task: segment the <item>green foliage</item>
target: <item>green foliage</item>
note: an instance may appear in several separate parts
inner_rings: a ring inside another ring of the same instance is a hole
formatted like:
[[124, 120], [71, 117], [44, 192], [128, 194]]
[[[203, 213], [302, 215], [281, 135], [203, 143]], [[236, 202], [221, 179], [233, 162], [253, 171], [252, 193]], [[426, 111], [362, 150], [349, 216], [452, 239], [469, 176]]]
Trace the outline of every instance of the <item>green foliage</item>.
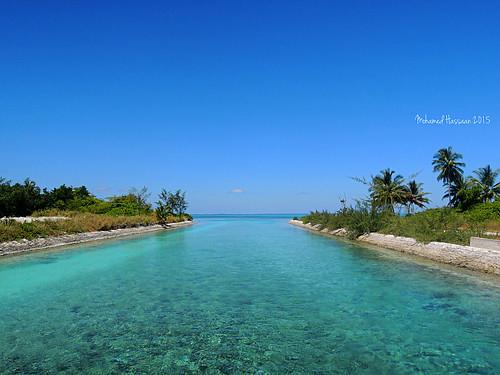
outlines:
[[0, 217], [27, 216], [38, 210], [43, 210], [53, 208], [62, 209], [70, 209], [74, 210], [86, 205], [94, 204], [97, 199], [90, 194], [85, 186], [74, 188], [63, 185], [50, 191], [46, 189], [41, 190], [34, 181], [26, 179], [23, 184], [18, 183], [12, 184], [8, 181], [4, 179], [0, 179]]
[[[431, 201], [426, 197], [429, 193], [424, 192], [422, 184], [413, 179], [406, 184], [404, 178], [389, 168], [383, 170], [377, 175], [373, 176], [369, 182], [362, 178], [353, 178], [357, 181], [369, 186], [371, 205], [375, 209], [394, 213], [397, 207], [406, 207], [409, 213], [413, 212], [415, 206], [423, 208]], [[341, 200], [342, 207], [345, 207], [345, 200]]]
[[17, 183], [12, 185], [10, 181], [0, 178], [0, 217], [9, 216], [25, 216], [30, 214], [36, 210], [44, 207], [44, 198], [38, 186], [33, 181], [26, 179], [23, 184]]
[[478, 188], [480, 192], [480, 198], [482, 202], [489, 202], [495, 199], [500, 198], [500, 182], [496, 182], [497, 177], [500, 173], [500, 169], [493, 170], [489, 164], [485, 167], [481, 168], [473, 172], [476, 174], [477, 178], [471, 180]]
[[125, 228], [155, 224], [156, 222], [154, 215], [117, 216], [99, 215], [88, 213], [61, 211], [52, 208], [48, 213], [52, 216], [64, 216], [69, 218], [68, 220], [54, 221], [44, 221], [46, 222], [35, 221], [31, 223], [19, 223], [12, 220], [0, 221], [0, 242], [22, 239], [33, 239], [41, 237], [56, 236], [60, 235], [94, 231], [100, 231]]
[[489, 221], [496, 221], [500, 222], [500, 200], [495, 200], [497, 201], [478, 204], [466, 212], [465, 211], [465, 216], [470, 220], [477, 223]]
[[422, 187], [423, 183], [419, 183], [414, 180], [410, 180], [405, 187], [406, 192], [406, 196], [404, 200], [404, 204], [408, 207], [408, 214], [410, 214], [414, 211], [411, 209], [415, 206], [422, 208], [431, 201], [425, 196], [429, 193], [424, 192]]
[[171, 205], [172, 204], [174, 208], [174, 213], [175, 213], [180, 216], [186, 211], [187, 207], [187, 203], [185, 199], [185, 192], [180, 191], [182, 190], [177, 190], [173, 196]]
[[127, 195], [119, 196], [109, 198], [107, 205], [102, 205], [99, 207], [104, 210], [107, 206], [107, 211], [103, 212], [108, 215], [114, 216], [127, 215], [125, 216], [145, 214], [151, 211], [150, 205], [146, 204], [142, 199], [132, 193]]
[[[43, 198], [47, 207], [52, 208], [67, 209], [68, 202], [70, 202], [75, 196], [73, 187], [68, 187], [64, 184], [50, 191], [44, 190]], [[78, 192], [86, 191], [90, 195], [85, 187], [81, 187]], [[83, 198], [80, 194], [78, 198]]]
[[330, 230], [333, 230], [345, 227], [347, 223], [345, 216], [339, 213], [331, 213], [327, 211], [314, 211], [309, 214], [301, 218], [303, 223], [310, 223], [314, 225], [321, 224], [321, 229], [326, 228]]
[[152, 224], [159, 222], [163, 224], [188, 220], [192, 220], [191, 215], [185, 213], [187, 206], [184, 192], [178, 190], [174, 193], [170, 193], [163, 190], [159, 200], [163, 202], [158, 208], [155, 216], [148, 201], [149, 195], [147, 188], [133, 189], [125, 195], [111, 197], [105, 200], [99, 199], [90, 193], [85, 186], [73, 187], [62, 185], [49, 191], [45, 189], [41, 190], [34, 182], [28, 179], [22, 184], [18, 183], [14, 184], [0, 177], [0, 217], [25, 216], [67, 216], [70, 220], [23, 223], [19, 223], [12, 220], [0, 221], [0, 242], [24, 238], [29, 239], [48, 236], [55, 236], [68, 233], [105, 230]]
[[[500, 170], [495, 170], [489, 165], [474, 172], [477, 178], [464, 178], [462, 156], [449, 147], [440, 149], [434, 156], [433, 165], [434, 171], [439, 173], [438, 180], [443, 182], [447, 190], [443, 198], [447, 198], [449, 202], [448, 208], [430, 209], [412, 215], [414, 206], [423, 208], [429, 201], [420, 183], [412, 180], [405, 184], [403, 177], [390, 169], [383, 170], [369, 181], [363, 178], [353, 178], [357, 181], [369, 186], [370, 201], [358, 203], [355, 207], [347, 208], [342, 200], [343, 209], [335, 213], [315, 211], [303, 217], [301, 221], [332, 230], [344, 227], [352, 239], [364, 233], [375, 232], [411, 237], [423, 242], [438, 241], [462, 244], [468, 244], [470, 237], [484, 235], [485, 231], [500, 232], [500, 183], [496, 182]], [[408, 216], [394, 215], [395, 209], [398, 205], [407, 207]]]
[[452, 199], [452, 205], [462, 211], [465, 211], [482, 202], [482, 194], [481, 187], [467, 183], [466, 182], [456, 193]]
[[157, 206], [156, 211], [155, 209], [156, 216], [160, 224], [164, 225], [166, 223], [169, 216], [173, 216], [173, 208], [171, 203], [170, 198], [171, 193], [164, 189], [162, 189], [159, 195], [158, 201], [156, 202]]
[[172, 216], [173, 216], [167, 209], [166, 207], [162, 205], [158, 205], [158, 206], [155, 210], [156, 217], [159, 223], [163, 225], [165, 225], [167, 222], [168, 224], [168, 218]]
[[[0, 222], [0, 242], [21, 239], [26, 239], [31, 240], [40, 237], [44, 237], [46, 232], [43, 227], [38, 224], [41, 224], [37, 222], [33, 223], [18, 223], [12, 220], [8, 221], [4, 221]], [[42, 225], [45, 227], [48, 225]]]
[[436, 241], [460, 244], [468, 244], [470, 237], [482, 235], [485, 230], [491, 230], [495, 231], [500, 222], [500, 201], [490, 203], [480, 204], [468, 211], [462, 213], [459, 209], [447, 208], [430, 209], [411, 215], [403, 216], [395, 215], [385, 210], [376, 210], [367, 202], [360, 202], [356, 206], [334, 213], [330, 213], [326, 211], [318, 211], [312, 212], [301, 219], [305, 223], [320, 224], [322, 228], [334, 229], [343, 228], [347, 229], [349, 238], [354, 239], [363, 234], [371, 232], [377, 232], [414, 238], [422, 242]]
[[167, 215], [165, 222], [164, 221], [163, 225], [168, 225], [168, 224], [181, 222], [188, 221], [192, 221], [193, 219], [191, 215], [187, 214], [182, 214], [180, 215]]
[[358, 202], [355, 208], [350, 208], [347, 212], [343, 214], [347, 219], [346, 227], [349, 238], [353, 239], [367, 233], [379, 231], [389, 216], [390, 217], [395, 216], [391, 211], [376, 209], [378, 208], [372, 206], [369, 202]]
[[28, 179], [22, 184], [11, 184], [10, 181], [0, 178], [0, 217], [23, 216], [28, 216], [33, 214], [37, 211], [44, 211], [53, 209], [75, 211], [109, 215], [114, 216], [126, 216], [147, 214], [152, 212], [151, 206], [147, 201], [149, 195], [146, 187], [139, 189], [132, 189], [130, 193], [125, 195], [112, 197], [106, 200], [99, 199], [92, 195], [85, 186], [77, 187], [69, 187], [64, 184], [51, 190], [43, 189], [43, 191], [32, 181]]
[[434, 172], [438, 172], [438, 181], [443, 181], [443, 185], [447, 187], [447, 193], [444, 197], [449, 198], [449, 207], [452, 203], [452, 197], [450, 192], [452, 185], [457, 183], [463, 176], [463, 167], [465, 167], [465, 163], [461, 162], [463, 156], [460, 154], [453, 151], [452, 147], [440, 149], [435, 155], [432, 163]]
[[315, 211], [305, 216], [301, 219], [303, 223], [310, 223], [314, 225], [320, 224], [321, 229], [326, 228], [331, 231], [337, 229], [344, 228], [348, 231], [348, 236], [353, 239], [363, 234], [371, 232], [375, 232], [379, 230], [387, 217], [394, 216], [390, 211], [374, 208], [369, 202], [363, 201], [357, 203], [355, 207], [346, 208], [333, 213], [326, 211]]
[[149, 197], [150, 197], [150, 193], [148, 192], [148, 188], [144, 186], [143, 188], [139, 189], [134, 188], [129, 192], [129, 196], [133, 197], [134, 203], [140, 211], [146, 212], [150, 212], [151, 210], [151, 204], [148, 203]]
[[478, 235], [478, 228], [473, 227], [468, 224], [463, 215], [455, 209], [447, 208], [441, 208], [437, 209], [430, 209], [416, 214], [403, 217], [393, 217], [381, 228], [380, 232], [383, 233], [414, 238], [422, 242], [428, 242], [435, 241], [462, 244], [467, 244], [471, 235]]
[[370, 198], [374, 207], [394, 212], [395, 206], [398, 204], [405, 205], [408, 197], [407, 190], [404, 185], [404, 178], [400, 175], [394, 175], [395, 172], [388, 168], [381, 171], [379, 175], [374, 176], [370, 185]]
[[185, 193], [178, 189], [175, 193], [170, 192], [163, 188], [159, 195], [158, 201], [156, 202], [157, 206], [156, 210], [155, 210], [158, 221], [162, 224], [165, 224], [172, 221], [172, 217], [176, 217], [181, 218], [185, 217], [185, 211], [187, 208], [187, 203], [185, 199]]
[[458, 208], [463, 211], [468, 210], [472, 207], [481, 202], [489, 202], [500, 197], [500, 182], [495, 182], [500, 173], [499, 169], [493, 170], [489, 164], [474, 171], [476, 178], [468, 177], [463, 177], [463, 171], [464, 163], [460, 162], [462, 155], [453, 151], [451, 147], [440, 149], [434, 156], [433, 164], [435, 172], [439, 172], [437, 179], [442, 182], [446, 188], [446, 192], [443, 198], [447, 198], [449, 202], [448, 206]]

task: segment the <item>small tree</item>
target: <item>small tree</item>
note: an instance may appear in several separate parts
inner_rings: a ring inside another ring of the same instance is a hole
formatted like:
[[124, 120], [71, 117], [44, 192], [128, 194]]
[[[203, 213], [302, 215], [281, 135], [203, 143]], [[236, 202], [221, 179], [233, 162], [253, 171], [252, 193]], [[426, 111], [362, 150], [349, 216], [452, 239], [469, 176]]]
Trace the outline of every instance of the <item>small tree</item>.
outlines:
[[160, 224], [164, 225], [168, 223], [168, 217], [173, 215], [174, 210], [172, 204], [173, 203], [171, 198], [173, 194], [164, 189], [162, 189], [159, 195], [159, 199], [156, 203], [157, 207], [155, 211], [157, 218]]
[[182, 216], [186, 211], [187, 207], [187, 203], [185, 199], [185, 192], [181, 192], [181, 190], [177, 190], [175, 194], [176, 207], [176, 211], [179, 216]]
[[172, 216], [174, 215], [181, 219], [185, 213], [187, 208], [187, 203], [185, 197], [185, 192], [178, 190], [175, 193], [162, 189], [157, 202], [156, 214], [158, 219], [161, 224], [167, 224], [168, 216]]
[[148, 189], [145, 185], [142, 189], [132, 188], [129, 192], [129, 193], [136, 201], [138, 207], [140, 211], [142, 211], [147, 212], [151, 210], [151, 206], [148, 202], [149, 198], [151, 194], [149, 193]]
[[168, 192], [168, 200], [167, 198], [168, 205], [171, 209], [173, 215], [176, 215], [178, 211], [178, 202], [174, 193], [170, 192]]

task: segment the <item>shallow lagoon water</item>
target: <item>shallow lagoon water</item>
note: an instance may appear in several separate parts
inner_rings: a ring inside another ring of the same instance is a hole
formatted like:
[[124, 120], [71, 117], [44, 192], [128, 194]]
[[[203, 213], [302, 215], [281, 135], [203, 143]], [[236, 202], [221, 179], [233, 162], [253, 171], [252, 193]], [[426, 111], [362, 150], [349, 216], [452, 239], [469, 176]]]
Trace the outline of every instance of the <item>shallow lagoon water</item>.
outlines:
[[0, 260], [0, 373], [87, 373], [98, 374], [121, 373], [226, 373], [385, 374], [443, 373], [500, 374], [500, 281], [496, 278], [419, 262], [398, 254], [373, 251], [313, 234], [288, 225], [286, 218], [277, 216], [204, 216], [195, 226], [175, 231], [54, 251], [29, 254]]

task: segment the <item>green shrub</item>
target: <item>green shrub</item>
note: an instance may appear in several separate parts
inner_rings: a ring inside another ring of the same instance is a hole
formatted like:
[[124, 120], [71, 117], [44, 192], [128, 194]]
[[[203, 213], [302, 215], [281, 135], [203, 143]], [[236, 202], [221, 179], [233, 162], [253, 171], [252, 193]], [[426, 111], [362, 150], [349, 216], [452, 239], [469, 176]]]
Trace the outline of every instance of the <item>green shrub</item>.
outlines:
[[372, 209], [369, 203], [363, 202], [354, 207], [333, 213], [325, 211], [314, 211], [300, 219], [305, 223], [311, 223], [332, 230], [340, 228], [347, 228], [348, 236], [353, 239], [365, 233], [376, 232], [414, 238], [422, 242], [429, 242], [434, 241], [461, 244], [468, 244], [471, 236], [482, 236], [485, 231], [500, 231], [500, 202], [480, 204], [465, 212], [451, 208], [442, 208], [430, 209], [411, 215], [401, 216], [382, 211]]
[[391, 211], [385, 210], [381, 211], [373, 208], [369, 203], [364, 202], [359, 204], [354, 208], [349, 209], [344, 215], [347, 218], [345, 227], [347, 230], [349, 238], [354, 239], [364, 234], [379, 231], [387, 220], [394, 215]]
[[64, 216], [69, 218], [68, 220], [39, 222], [38, 220], [31, 223], [19, 223], [12, 220], [4, 221], [0, 222], [0, 242], [24, 239], [35, 239], [35, 238], [94, 231], [100, 231], [133, 227], [156, 224], [157, 222], [153, 214], [129, 216], [114, 216], [64, 211], [54, 211], [46, 213], [55, 214], [49, 216]]
[[471, 220], [475, 222], [480, 222], [490, 220], [500, 220], [500, 200], [493, 202], [483, 203], [476, 205], [464, 214]]
[[484, 225], [481, 223], [474, 223], [467, 219], [465, 215], [456, 209], [448, 208], [439, 208], [435, 209], [430, 209], [416, 214], [403, 217], [394, 217], [384, 224], [380, 231], [382, 233], [414, 238], [425, 243], [433, 241], [461, 244], [465, 245], [469, 243], [470, 237], [480, 235], [484, 230]]
[[355, 238], [366, 233], [378, 231], [382, 225], [386, 216], [392, 216], [391, 212], [374, 209], [368, 202], [359, 202], [356, 206], [333, 213], [326, 211], [315, 211], [301, 218], [303, 223], [310, 223], [314, 225], [320, 225], [320, 229], [326, 228], [332, 230], [343, 228], [347, 229], [350, 238]]

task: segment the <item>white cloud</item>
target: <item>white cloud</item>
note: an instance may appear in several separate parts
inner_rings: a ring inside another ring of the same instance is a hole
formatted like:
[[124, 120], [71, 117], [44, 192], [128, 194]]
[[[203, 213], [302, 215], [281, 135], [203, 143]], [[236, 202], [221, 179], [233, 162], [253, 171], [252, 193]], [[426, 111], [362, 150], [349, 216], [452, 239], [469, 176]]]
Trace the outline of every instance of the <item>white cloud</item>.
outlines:
[[235, 188], [230, 191], [232, 193], [243, 193], [244, 191], [244, 189], [240, 188]]

